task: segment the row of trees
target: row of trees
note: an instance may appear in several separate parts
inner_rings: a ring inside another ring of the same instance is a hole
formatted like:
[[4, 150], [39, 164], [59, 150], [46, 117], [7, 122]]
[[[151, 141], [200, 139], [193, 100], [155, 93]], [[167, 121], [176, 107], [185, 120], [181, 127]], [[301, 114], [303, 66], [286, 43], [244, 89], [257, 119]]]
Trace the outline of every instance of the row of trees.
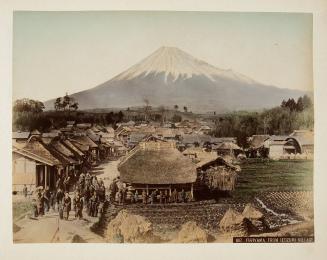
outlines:
[[296, 111], [300, 112], [311, 107], [312, 107], [312, 102], [310, 98], [306, 95], [302, 96], [304, 97], [299, 97], [297, 101], [296, 102], [293, 98], [289, 98], [287, 101], [283, 100], [281, 104], [282, 109], [283, 108], [287, 108], [292, 111]]
[[54, 107], [56, 111], [67, 111], [65, 110], [71, 111], [71, 110], [75, 111], [77, 110], [79, 105], [77, 101], [72, 97], [71, 97], [66, 93], [67, 94], [63, 97], [57, 97], [54, 103]]
[[37, 129], [44, 132], [53, 127], [58, 128], [66, 126], [67, 121], [76, 121], [76, 123], [86, 123], [106, 125], [110, 124], [114, 125], [122, 121], [124, 116], [122, 112], [98, 113], [79, 111], [77, 111], [78, 107], [78, 102], [74, 99], [66, 94], [63, 98], [57, 98], [54, 104], [55, 108], [55, 111], [43, 111], [45, 107], [43, 102], [29, 99], [21, 99], [14, 102], [13, 109], [13, 130], [31, 131], [32, 130]]
[[43, 103], [40, 101], [24, 98], [25, 99], [20, 99], [15, 101], [13, 107], [13, 112], [20, 113], [26, 112], [35, 113], [39, 113], [43, 111], [45, 107]]
[[14, 113], [13, 120], [13, 130], [30, 131], [36, 129], [40, 131], [45, 132], [52, 128], [56, 128], [65, 127], [68, 121], [74, 121], [77, 123], [87, 123], [103, 125], [108, 125], [110, 124], [115, 125], [123, 120], [124, 115], [121, 111], [116, 113], [112, 112], [108, 113], [78, 112], [73, 111], [70, 113], [64, 113], [61, 111], [45, 111], [47, 112], [35, 113]]

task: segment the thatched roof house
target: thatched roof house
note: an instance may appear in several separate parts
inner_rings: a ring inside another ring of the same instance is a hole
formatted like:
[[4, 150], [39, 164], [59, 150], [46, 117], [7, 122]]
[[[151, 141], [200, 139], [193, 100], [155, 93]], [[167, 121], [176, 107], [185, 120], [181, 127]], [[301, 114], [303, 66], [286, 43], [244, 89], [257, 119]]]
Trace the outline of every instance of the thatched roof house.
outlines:
[[118, 167], [120, 173], [120, 177], [123, 182], [135, 184], [169, 185], [172, 184], [180, 184], [195, 183], [197, 176], [196, 167], [192, 160], [184, 156], [176, 148], [174, 143], [158, 141], [141, 142], [138, 147], [128, 154]]
[[309, 130], [296, 130], [286, 139], [289, 140], [293, 140], [296, 148], [297, 148], [297, 152], [302, 153], [313, 154], [314, 150], [314, 132]]
[[242, 151], [242, 148], [237, 145], [236, 143], [230, 142], [224, 142], [222, 143], [217, 145], [214, 150], [217, 151], [217, 154], [226, 158], [228, 158], [228, 157], [232, 159], [236, 158]]

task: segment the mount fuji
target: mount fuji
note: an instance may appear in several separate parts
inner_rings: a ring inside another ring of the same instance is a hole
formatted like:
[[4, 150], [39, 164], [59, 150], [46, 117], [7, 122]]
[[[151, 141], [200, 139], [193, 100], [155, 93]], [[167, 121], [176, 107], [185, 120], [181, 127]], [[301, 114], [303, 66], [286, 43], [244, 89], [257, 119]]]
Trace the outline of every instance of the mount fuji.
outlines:
[[[124, 108], [144, 105], [144, 100], [147, 99], [152, 106], [162, 106], [172, 107], [176, 104], [181, 107], [186, 106], [194, 112], [200, 112], [215, 111], [219, 112], [244, 109], [249, 110], [259, 109], [272, 107], [280, 104], [283, 99], [296, 98], [306, 93], [303, 91], [279, 88], [274, 86], [268, 86], [260, 83], [239, 73], [229, 70], [220, 69], [194, 57], [187, 53], [175, 47], [161, 47], [149, 56], [115, 77], [91, 89], [70, 95], [78, 101], [80, 109], [109, 108]], [[50, 100], [44, 103], [47, 109], [53, 109], [54, 100]]]

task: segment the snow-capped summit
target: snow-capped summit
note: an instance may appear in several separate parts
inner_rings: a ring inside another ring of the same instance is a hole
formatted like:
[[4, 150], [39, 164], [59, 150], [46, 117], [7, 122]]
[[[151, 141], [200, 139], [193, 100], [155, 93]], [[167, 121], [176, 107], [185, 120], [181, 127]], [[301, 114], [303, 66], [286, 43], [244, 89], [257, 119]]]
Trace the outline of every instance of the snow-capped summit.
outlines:
[[[144, 99], [148, 100], [153, 107], [160, 106], [173, 107], [176, 105], [185, 106], [191, 110], [200, 112], [215, 111], [242, 110], [267, 108], [279, 105], [283, 99], [294, 98], [298, 98], [304, 92], [294, 90], [282, 89], [272, 86], [264, 85], [231, 70], [225, 70], [217, 68], [201, 60], [195, 58], [189, 54], [175, 47], [162, 47], [135, 65], [113, 78], [93, 88], [70, 95], [78, 101], [80, 109], [109, 108], [124, 108], [144, 105]], [[45, 102], [45, 107], [49, 109], [53, 108], [54, 100]]]
[[150, 74], [157, 74], [164, 73], [166, 83], [168, 77], [174, 81], [178, 79], [185, 79], [190, 78], [195, 75], [201, 75], [206, 77], [215, 82], [215, 77], [220, 77], [242, 81], [249, 83], [253, 83], [254, 81], [247, 77], [229, 70], [225, 70], [217, 68], [205, 62], [194, 57], [178, 48], [163, 46], [147, 57], [127, 70], [115, 77], [114, 80], [129, 80], [141, 76], [145, 77]]

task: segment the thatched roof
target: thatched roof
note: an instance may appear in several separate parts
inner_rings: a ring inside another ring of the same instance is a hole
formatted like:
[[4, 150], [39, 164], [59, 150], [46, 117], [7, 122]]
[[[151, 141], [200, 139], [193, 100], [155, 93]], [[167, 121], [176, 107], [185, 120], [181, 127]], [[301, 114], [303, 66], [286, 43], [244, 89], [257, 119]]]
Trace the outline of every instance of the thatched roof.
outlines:
[[71, 139], [69, 141], [80, 150], [83, 152], [85, 152], [89, 151], [90, 147], [89, 145], [83, 144], [75, 140]]
[[101, 131], [95, 132], [94, 132], [93, 128], [91, 129], [86, 130], [86, 133], [89, 138], [94, 142], [97, 143], [95, 142], [99, 142], [101, 141], [101, 137], [98, 133]]
[[118, 167], [120, 173], [120, 177], [123, 182], [143, 184], [175, 184], [192, 183], [196, 181], [197, 174], [196, 173], [196, 167], [192, 160], [184, 156], [170, 143], [166, 142], [162, 148], [157, 142], [148, 142], [139, 146], [126, 156], [126, 159], [122, 161]]
[[30, 158], [34, 160], [39, 161], [48, 165], [59, 165], [60, 161], [49, 151], [42, 142], [35, 137], [31, 137], [23, 148], [20, 148], [16, 147], [13, 151], [22, 155]]
[[294, 139], [298, 142], [301, 147], [305, 145], [313, 145], [314, 143], [314, 135], [313, 131], [305, 130], [295, 130], [289, 137], [288, 139]]
[[72, 158], [65, 155], [58, 150], [54, 148], [50, 143], [48, 146], [47, 144], [47, 148], [51, 153], [54, 156], [59, 160], [62, 165], [69, 165], [78, 164], [78, 162]]
[[83, 156], [84, 155], [82, 151], [75, 146], [72, 142], [67, 139], [62, 142], [72, 151], [77, 155], [79, 156]]
[[230, 142], [224, 142], [219, 145], [218, 146], [216, 149], [219, 150], [242, 150], [237, 144]]
[[129, 143], [135, 144], [138, 143], [144, 139], [147, 135], [148, 134], [140, 133], [134, 132], [136, 133], [131, 133], [131, 135], [129, 137]]
[[240, 171], [240, 167], [237, 165], [232, 164], [230, 163], [224, 158], [213, 153], [211, 153], [212, 155], [206, 157], [202, 157], [200, 161], [196, 163], [196, 167], [199, 169], [204, 169], [202, 170], [209, 168], [213, 166], [218, 166], [218, 165], [222, 166], [226, 166], [226, 167], [231, 169], [235, 171]]
[[56, 149], [56, 150], [64, 155], [64, 156], [69, 157], [73, 157], [74, 155], [69, 149], [58, 140], [54, 140], [49, 144], [53, 147], [52, 148]]
[[88, 136], [74, 136], [73, 139], [79, 143], [85, 146], [88, 146], [92, 148], [96, 148], [99, 146], [91, 140]]
[[268, 135], [253, 135], [253, 136], [249, 138], [249, 143], [251, 148], [256, 149], [257, 149], [263, 146], [265, 141], [271, 137]]

